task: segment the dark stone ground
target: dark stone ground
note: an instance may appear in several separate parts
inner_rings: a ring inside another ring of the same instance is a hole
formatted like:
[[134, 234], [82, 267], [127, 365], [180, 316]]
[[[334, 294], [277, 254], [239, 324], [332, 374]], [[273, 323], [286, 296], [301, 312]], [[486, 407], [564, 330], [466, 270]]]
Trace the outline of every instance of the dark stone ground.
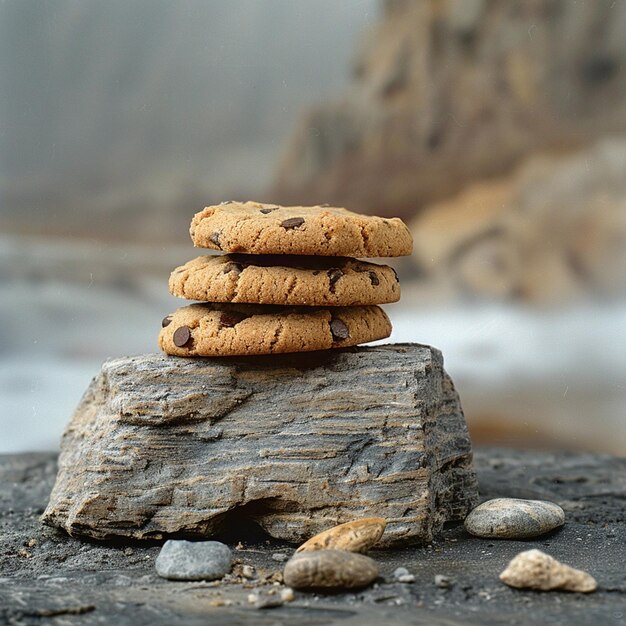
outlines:
[[[439, 539], [430, 546], [371, 553], [381, 564], [381, 580], [364, 591], [326, 595], [296, 592], [295, 601], [275, 608], [255, 608], [246, 601], [252, 590], [264, 597], [273, 586], [271, 576], [281, 571], [282, 565], [271, 558], [275, 552], [290, 554], [293, 547], [263, 538], [253, 527], [234, 528], [226, 539], [233, 547], [241, 540], [234, 557], [243, 564], [252, 564], [264, 579], [245, 583], [235, 575], [229, 583], [168, 582], [156, 576], [153, 566], [159, 546], [133, 543], [115, 546], [78, 541], [38, 523], [57, 471], [55, 454], [31, 454], [0, 456], [0, 624], [49, 625], [99, 624], [114, 625], [159, 625], [252, 624], [262, 626], [296, 623], [300, 626], [329, 624], [354, 625], [407, 624], [452, 626], [460, 624], [592, 624], [596, 626], [626, 623], [626, 460], [592, 454], [529, 452], [481, 448], [475, 453], [482, 499], [503, 496], [551, 499], [566, 509], [566, 526], [550, 535], [529, 542], [482, 540], [467, 535], [459, 523], [446, 528]], [[536, 546], [566, 563], [590, 572], [599, 582], [599, 591], [589, 595], [552, 592], [547, 593], [513, 590], [500, 583], [497, 576], [516, 553]], [[414, 584], [391, 583], [391, 573], [401, 565], [417, 576]], [[450, 589], [435, 587], [434, 574], [444, 574], [453, 581]]]

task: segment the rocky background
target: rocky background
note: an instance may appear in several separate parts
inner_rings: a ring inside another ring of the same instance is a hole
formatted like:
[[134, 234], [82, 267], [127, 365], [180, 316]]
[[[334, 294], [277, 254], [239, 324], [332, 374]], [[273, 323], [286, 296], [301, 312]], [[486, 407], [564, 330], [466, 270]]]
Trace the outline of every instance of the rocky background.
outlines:
[[0, 4], [0, 392], [0, 452], [56, 448], [64, 425], [104, 358], [155, 351], [160, 319], [181, 303], [166, 292], [169, 271], [195, 254], [186, 234], [190, 218], [202, 205], [227, 199], [342, 204], [354, 209], [406, 218], [416, 242], [414, 257], [397, 260], [404, 290], [400, 304], [387, 308], [394, 325], [393, 341], [414, 341], [439, 347], [459, 391], [474, 441], [510, 446], [561, 447], [625, 453], [626, 304], [626, 0], [571, 2], [567, 0], [363, 0], [338, 3], [330, 0], [205, 2], [54, 0], [43, 5], [6, 0]]
[[352, 81], [341, 97], [311, 109], [296, 129], [275, 182], [273, 197], [282, 202], [305, 203], [309, 197], [410, 219], [417, 242], [412, 274], [435, 277], [438, 283], [472, 296], [558, 302], [583, 292], [605, 295], [626, 294], [626, 122], [626, 3], [603, 1], [582, 4], [563, 0], [461, 0], [433, 1], [389, 0], [383, 3], [383, 17], [367, 36], [353, 66]]

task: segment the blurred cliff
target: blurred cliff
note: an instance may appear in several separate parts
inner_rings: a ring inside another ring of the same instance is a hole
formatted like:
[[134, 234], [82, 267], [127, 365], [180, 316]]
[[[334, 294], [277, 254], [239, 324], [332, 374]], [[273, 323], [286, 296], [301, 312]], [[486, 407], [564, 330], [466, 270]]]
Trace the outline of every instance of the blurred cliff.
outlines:
[[505, 1], [471, 0], [426, 1], [388, 0], [380, 23], [370, 32], [354, 65], [352, 83], [340, 99], [312, 108], [296, 129], [275, 182], [273, 197], [282, 202], [305, 203], [310, 198], [410, 219], [416, 240], [415, 264], [404, 266], [405, 274], [432, 280], [451, 292], [480, 297], [556, 302], [583, 294], [612, 295], [626, 293], [626, 139], [597, 142], [626, 131], [626, 2], [575, 3], [564, 0]]

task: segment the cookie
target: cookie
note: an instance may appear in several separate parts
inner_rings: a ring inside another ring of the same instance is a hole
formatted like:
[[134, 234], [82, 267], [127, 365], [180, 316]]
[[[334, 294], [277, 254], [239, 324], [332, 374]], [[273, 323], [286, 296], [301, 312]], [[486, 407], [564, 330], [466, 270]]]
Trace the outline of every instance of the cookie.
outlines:
[[254, 254], [287, 254], [325, 256], [370, 257], [390, 257], [410, 255], [412, 251], [412, 237], [408, 228], [399, 218], [384, 218], [357, 214], [342, 208], [316, 206], [312, 207], [285, 207], [254, 202], [228, 202], [206, 208], [194, 216], [191, 223], [190, 234], [195, 246], [230, 252]]
[[391, 267], [369, 263], [343, 257], [315, 257], [307, 256], [227, 254], [219, 256], [201, 256], [174, 270], [170, 276], [169, 289], [172, 294], [185, 299], [202, 301], [312, 306], [346, 306], [380, 304], [399, 301], [400, 289], [396, 273]]
[[180, 356], [208, 356], [253, 355], [311, 351], [345, 347], [389, 337], [392, 325], [382, 309], [376, 306], [337, 307], [333, 308], [303, 307], [287, 307], [263, 305], [200, 303], [180, 308], [163, 320], [159, 340], [159, 347], [168, 354]]

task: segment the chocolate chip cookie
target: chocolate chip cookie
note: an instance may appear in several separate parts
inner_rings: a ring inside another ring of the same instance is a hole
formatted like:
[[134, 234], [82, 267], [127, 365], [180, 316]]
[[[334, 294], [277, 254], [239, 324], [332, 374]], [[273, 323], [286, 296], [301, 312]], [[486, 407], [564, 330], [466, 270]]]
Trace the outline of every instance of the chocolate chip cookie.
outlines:
[[391, 257], [409, 255], [412, 251], [412, 238], [409, 230], [401, 219], [361, 215], [342, 208], [316, 206], [310, 207], [289, 207], [253, 202], [228, 202], [206, 208], [195, 215], [191, 223], [190, 234], [195, 246], [230, 252], [254, 254], [285, 254], [327, 256], [372, 257]]
[[253, 355], [312, 351], [351, 346], [388, 337], [391, 332], [391, 325], [384, 311], [376, 306], [335, 307], [331, 308], [236, 304], [199, 303], [180, 308], [163, 320], [158, 345], [167, 354], [181, 356], [208, 356]]
[[170, 276], [169, 289], [173, 295], [186, 299], [219, 302], [312, 306], [346, 306], [380, 304], [399, 301], [400, 289], [396, 272], [389, 266], [373, 264], [343, 257], [314, 257], [308, 256], [227, 254], [219, 256], [200, 256], [175, 269]]

